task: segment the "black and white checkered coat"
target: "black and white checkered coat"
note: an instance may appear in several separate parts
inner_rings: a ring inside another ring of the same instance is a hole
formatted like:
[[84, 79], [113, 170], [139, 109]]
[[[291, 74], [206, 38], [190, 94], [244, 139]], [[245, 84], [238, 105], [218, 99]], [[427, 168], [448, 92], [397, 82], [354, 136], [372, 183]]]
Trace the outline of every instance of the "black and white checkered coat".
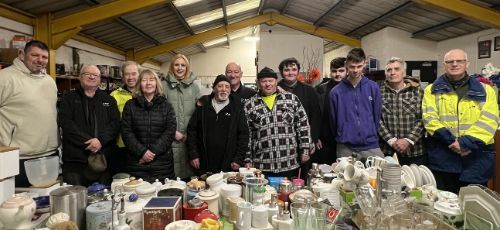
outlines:
[[406, 138], [414, 142], [409, 151], [405, 156], [412, 157], [424, 155], [424, 149], [422, 140], [425, 132], [423, 125], [421, 104], [422, 104], [423, 91], [420, 87], [419, 83], [415, 82], [416, 80], [406, 78], [405, 81], [406, 86], [398, 92], [389, 87], [385, 81], [381, 87], [382, 107], [382, 115], [378, 132], [382, 140], [380, 144], [382, 151], [387, 155], [392, 155], [394, 151], [387, 141], [393, 138]]
[[275, 102], [272, 111], [267, 107], [259, 94], [256, 94], [245, 103], [245, 111], [250, 133], [249, 150], [247, 153], [245, 161], [250, 161], [257, 168], [265, 172], [270, 172], [277, 173], [294, 169], [299, 168], [299, 154], [309, 154], [312, 144], [309, 125], [307, 115], [297, 96], [287, 92], [277, 93]]

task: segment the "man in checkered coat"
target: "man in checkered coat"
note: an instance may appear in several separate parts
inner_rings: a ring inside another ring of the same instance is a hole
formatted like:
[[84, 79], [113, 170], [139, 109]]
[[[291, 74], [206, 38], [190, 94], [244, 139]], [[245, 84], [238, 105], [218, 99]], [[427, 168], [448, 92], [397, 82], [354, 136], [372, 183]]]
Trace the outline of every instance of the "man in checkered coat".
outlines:
[[260, 170], [267, 176], [282, 176], [290, 178], [298, 175], [299, 159], [301, 163], [306, 162], [310, 159], [309, 153], [313, 147], [307, 115], [299, 99], [296, 95], [286, 92], [281, 92], [277, 91], [277, 74], [271, 69], [266, 67], [258, 73], [256, 82], [259, 89], [259, 92], [248, 100], [245, 105], [245, 111], [250, 133], [249, 150], [247, 153], [245, 161], [247, 167], [252, 166]]

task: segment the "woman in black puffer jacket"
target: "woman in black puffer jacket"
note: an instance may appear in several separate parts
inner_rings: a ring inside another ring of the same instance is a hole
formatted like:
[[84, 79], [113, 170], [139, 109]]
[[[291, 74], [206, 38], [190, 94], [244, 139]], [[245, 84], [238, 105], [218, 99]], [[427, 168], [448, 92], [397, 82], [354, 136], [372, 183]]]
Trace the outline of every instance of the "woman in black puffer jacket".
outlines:
[[125, 144], [130, 150], [127, 165], [128, 172], [133, 176], [144, 179], [145, 181], [154, 182], [156, 178], [162, 181], [166, 178], [174, 178], [174, 168], [172, 146], [176, 129], [176, 122], [175, 113], [171, 104], [166, 99], [164, 95], [162, 85], [157, 75], [153, 71], [145, 70], [140, 74], [136, 88], [134, 97], [125, 104], [122, 116], [122, 136]]

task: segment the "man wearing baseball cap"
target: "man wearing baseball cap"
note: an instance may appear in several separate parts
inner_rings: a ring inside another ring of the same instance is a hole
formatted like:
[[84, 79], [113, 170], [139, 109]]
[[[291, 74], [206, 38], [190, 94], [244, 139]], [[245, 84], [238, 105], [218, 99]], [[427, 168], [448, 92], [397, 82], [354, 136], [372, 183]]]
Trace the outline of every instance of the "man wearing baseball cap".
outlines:
[[246, 102], [244, 107], [247, 117], [250, 136], [250, 147], [245, 159], [246, 166], [252, 166], [260, 170], [267, 176], [282, 176], [290, 178], [297, 175], [299, 166], [298, 158], [302, 162], [307, 162], [310, 158], [309, 154], [312, 148], [312, 144], [309, 125], [307, 115], [299, 99], [296, 95], [285, 91], [281, 92], [277, 91], [277, 73], [265, 66], [258, 74], [256, 82], [259, 90], [257, 94], [252, 97]]
[[236, 98], [231, 95], [231, 80], [224, 75], [218, 75], [214, 81], [212, 94], [204, 96], [197, 103], [196, 109], [191, 118], [187, 128], [187, 137], [186, 144], [191, 166], [195, 168], [200, 175], [207, 172], [236, 171], [243, 165], [245, 156], [248, 149], [248, 129], [245, 114], [239, 98]]

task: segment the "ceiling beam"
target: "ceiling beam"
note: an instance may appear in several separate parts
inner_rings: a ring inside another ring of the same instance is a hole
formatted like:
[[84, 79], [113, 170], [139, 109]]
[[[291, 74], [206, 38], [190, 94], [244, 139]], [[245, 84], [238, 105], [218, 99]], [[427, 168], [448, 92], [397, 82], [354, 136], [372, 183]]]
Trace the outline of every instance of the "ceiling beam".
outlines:
[[338, 10], [346, 1], [347, 0], [341, 0], [334, 5], [326, 12], [317, 19], [313, 24], [313, 25], [319, 26], [317, 25], [321, 25], [321, 24], [327, 16], [332, 14], [334, 12]]
[[396, 14], [414, 5], [415, 3], [411, 1], [408, 1], [404, 3], [374, 19], [365, 24], [362, 25], [347, 33], [347, 35], [351, 35], [365, 28], [370, 27], [386, 19], [391, 17]]
[[19, 22], [28, 25], [34, 26], [36, 23], [35, 18], [37, 18], [33, 15], [26, 12], [22, 11], [3, 3], [0, 3], [0, 16]]
[[[194, 35], [195, 33], [186, 21], [185, 19], [179, 11], [171, 1], [169, 4], [169, 6], [174, 12], [176, 16], [183, 26], [188, 30], [191, 35]], [[207, 51], [206, 47], [201, 43], [197, 44], [197, 45], [202, 51], [206, 53]]]
[[425, 36], [427, 34], [437, 31], [462, 23], [467, 22], [467, 19], [461, 18], [457, 18], [450, 20], [443, 23], [432, 26], [418, 31], [412, 34], [412, 37], [415, 38], [421, 38]]
[[458, 15], [461, 17], [469, 19], [473, 21], [480, 22], [488, 25], [494, 28], [500, 29], [500, 13], [499, 11], [461, 0], [413, 0], [420, 4], [426, 5], [430, 5], [441, 9], [449, 11]]
[[162, 44], [159, 41], [147, 34], [130, 23], [126, 20], [120, 17], [115, 19], [116, 21], [128, 29], [134, 32], [147, 40], [152, 43], [156, 45]]
[[95, 39], [85, 35], [79, 34], [71, 38], [74, 40], [81, 42], [100, 48], [111, 52], [116, 53], [120, 55], [126, 55], [126, 53], [124, 50], [116, 48], [109, 44]]
[[[226, 8], [227, 4], [226, 5], [226, 0], [220, 0], [222, 1], [223, 17], [225, 26], [229, 25], [228, 24], [227, 12]], [[227, 45], [230, 46], [230, 40], [229, 33], [227, 33], [226, 36]]]
[[323, 27], [317, 27], [311, 24], [295, 19], [275, 13], [267, 13], [265, 14], [256, 16], [237, 22], [201, 33], [192, 35], [188, 37], [182, 38], [165, 43], [161, 45], [141, 50], [129, 55], [139, 62], [146, 60], [151, 57], [179, 48], [202, 42], [219, 37], [232, 32], [252, 26], [259, 25], [264, 23], [273, 24], [277, 23], [312, 35], [335, 41], [354, 47], [361, 47], [361, 40], [353, 38]]
[[132, 0], [117, 0], [105, 4], [97, 5], [88, 9], [77, 12], [69, 15], [54, 19], [52, 23], [52, 30], [54, 34], [59, 33], [64, 31], [94, 23], [108, 19], [113, 18], [145, 8], [167, 3], [173, 0], [144, 0], [140, 1]]
[[267, 0], [260, 0], [259, 6], [258, 9], [258, 13], [259, 15], [262, 14], [263, 8], [265, 4], [265, 1]]
[[292, 0], [287, 0], [285, 3], [285, 4], [281, 10], [280, 13], [283, 14], [285, 13], [290, 4]]
[[[427, 34], [431, 33], [447, 28], [451, 26], [455, 26], [455, 25], [467, 22], [468, 20], [464, 18], [457, 18], [450, 20], [437, 25], [432, 26], [418, 31], [412, 34], [412, 37], [415, 38], [422, 38]], [[494, 5], [490, 8], [498, 10], [500, 9], [500, 5]]]
[[265, 14], [250, 18], [234, 23], [221, 27], [200, 33], [192, 35], [188, 37], [182, 38], [169, 42], [163, 44], [158, 46], [145, 49], [135, 52], [134, 58], [137, 62], [172, 50], [190, 45], [202, 42], [225, 35], [225, 34], [239, 30], [250, 26], [257, 25], [264, 23], [270, 20], [270, 14]]
[[271, 13], [271, 20], [277, 23], [300, 31], [316, 36], [335, 41], [348, 45], [352, 47], [361, 47], [361, 40], [357, 39], [344, 35], [340, 33], [324, 27], [320, 27], [289, 17], [275, 13]]

